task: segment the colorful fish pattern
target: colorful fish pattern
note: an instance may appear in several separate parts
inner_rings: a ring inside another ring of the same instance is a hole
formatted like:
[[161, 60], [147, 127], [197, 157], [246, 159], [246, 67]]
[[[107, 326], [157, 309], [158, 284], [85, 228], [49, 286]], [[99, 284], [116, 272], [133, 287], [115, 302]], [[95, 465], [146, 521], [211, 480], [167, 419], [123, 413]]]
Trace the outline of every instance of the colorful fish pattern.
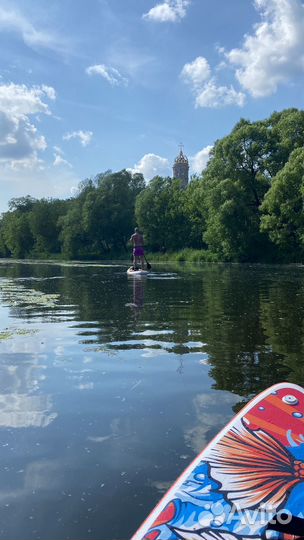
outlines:
[[[265, 391], [244, 408], [230, 424], [215, 438], [175, 484], [131, 540], [257, 540], [265, 535], [267, 523], [277, 512], [283, 509], [295, 516], [304, 518], [304, 389], [292, 384], [282, 383]], [[282, 538], [287, 539], [289, 535], [267, 531], [267, 538]]]

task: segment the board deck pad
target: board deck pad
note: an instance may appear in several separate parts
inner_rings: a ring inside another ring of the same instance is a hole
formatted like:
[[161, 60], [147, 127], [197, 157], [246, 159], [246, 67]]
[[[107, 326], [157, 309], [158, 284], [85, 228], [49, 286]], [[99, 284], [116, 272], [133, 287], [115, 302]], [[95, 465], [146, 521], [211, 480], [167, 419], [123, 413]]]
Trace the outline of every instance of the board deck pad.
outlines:
[[[132, 538], [132, 540], [235, 540], [245, 539], [256, 540], [264, 537], [267, 524], [278, 511], [286, 520], [286, 514], [304, 518], [304, 389], [291, 383], [280, 383], [261, 393], [245, 406], [199, 455], [174, 484]], [[287, 539], [289, 535], [267, 531], [267, 538], [282, 538]]]

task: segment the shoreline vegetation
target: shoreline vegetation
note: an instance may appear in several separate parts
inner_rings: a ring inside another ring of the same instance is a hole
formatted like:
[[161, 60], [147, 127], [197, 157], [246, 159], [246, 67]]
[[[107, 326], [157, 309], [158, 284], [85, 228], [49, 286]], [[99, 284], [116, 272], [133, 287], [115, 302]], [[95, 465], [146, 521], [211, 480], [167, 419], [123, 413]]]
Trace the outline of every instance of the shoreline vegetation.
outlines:
[[149, 260], [163, 262], [234, 262], [257, 263], [300, 263], [304, 261], [304, 111], [295, 108], [274, 113], [265, 120], [253, 122], [241, 119], [227, 136], [215, 142], [207, 166], [199, 176], [193, 176], [188, 186], [182, 189], [181, 180], [157, 176], [146, 184], [142, 174], [124, 170], [117, 172], [107, 171], [80, 183], [77, 195], [68, 199], [35, 199], [28, 195], [9, 201], [9, 210], [0, 216], [0, 258], [59, 260], [131, 260], [131, 249], [128, 242], [136, 224], [143, 232]]

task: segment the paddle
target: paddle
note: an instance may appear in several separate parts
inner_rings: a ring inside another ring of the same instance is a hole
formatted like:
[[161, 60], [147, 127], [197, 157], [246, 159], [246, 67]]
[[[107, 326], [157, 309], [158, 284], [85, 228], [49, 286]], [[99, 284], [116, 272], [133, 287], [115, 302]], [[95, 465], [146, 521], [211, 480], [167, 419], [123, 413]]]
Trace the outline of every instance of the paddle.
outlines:
[[147, 270], [151, 270], [152, 268], [151, 264], [147, 261], [145, 254], [144, 257], [146, 262]]
[[266, 531], [270, 530], [277, 531], [283, 533], [297, 536], [303, 538], [304, 530], [304, 519], [294, 516], [288, 511], [283, 511], [282, 511], [275, 515], [269, 523], [267, 524]]

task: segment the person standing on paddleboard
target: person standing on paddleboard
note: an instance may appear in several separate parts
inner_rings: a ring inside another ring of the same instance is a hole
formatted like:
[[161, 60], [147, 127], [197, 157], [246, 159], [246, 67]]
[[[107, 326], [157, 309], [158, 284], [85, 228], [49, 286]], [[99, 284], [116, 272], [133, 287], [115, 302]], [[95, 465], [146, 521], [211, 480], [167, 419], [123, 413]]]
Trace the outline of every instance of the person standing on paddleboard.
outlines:
[[140, 261], [141, 265], [141, 269], [144, 270], [144, 239], [142, 234], [137, 227], [134, 230], [134, 234], [131, 236], [130, 241], [132, 243], [133, 247], [133, 267], [135, 271], [137, 268], [137, 261]]

